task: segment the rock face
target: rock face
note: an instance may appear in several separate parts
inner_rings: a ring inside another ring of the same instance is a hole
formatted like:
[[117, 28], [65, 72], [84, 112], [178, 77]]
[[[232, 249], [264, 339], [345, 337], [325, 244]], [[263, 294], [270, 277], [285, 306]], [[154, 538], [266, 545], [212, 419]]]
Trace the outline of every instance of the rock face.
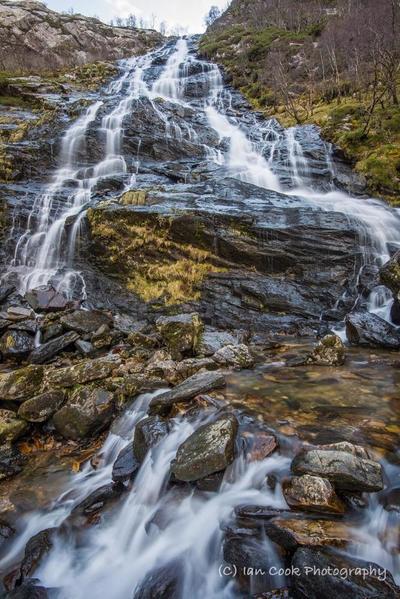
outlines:
[[0, 70], [7, 71], [47, 71], [70, 66], [75, 66], [99, 60], [116, 60], [124, 57], [143, 53], [159, 44], [163, 37], [155, 31], [146, 31], [108, 26], [97, 19], [76, 15], [59, 14], [47, 8], [43, 3], [28, 0], [20, 2], [12, 0], [4, 0], [0, 6]]
[[203, 324], [198, 314], [184, 314], [176, 316], [164, 317], [159, 318], [156, 323], [159, 332], [169, 348], [174, 357], [187, 352], [193, 352], [198, 344], [203, 328]]
[[63, 387], [71, 387], [78, 384], [83, 384], [97, 380], [105, 379], [111, 375], [113, 369], [119, 365], [119, 361], [117, 357], [107, 356], [92, 360], [86, 360], [79, 362], [73, 366], [64, 368], [58, 368], [47, 373], [47, 383], [52, 386]]
[[363, 313], [351, 313], [347, 315], [345, 320], [346, 324], [346, 331], [348, 339], [351, 344], [375, 347], [383, 347], [391, 349], [396, 349], [400, 348], [400, 333], [397, 328], [374, 314], [370, 313]]
[[298, 477], [294, 477], [288, 481], [284, 481], [283, 486], [283, 492], [286, 501], [291, 508], [300, 510], [341, 514], [345, 512], [345, 506], [337, 496], [333, 487], [329, 481], [320, 477], [306, 475]]
[[224, 470], [229, 464], [233, 462], [234, 456], [235, 440], [238, 427], [238, 423], [234, 417], [223, 417], [212, 423], [204, 425], [198, 429], [179, 447], [176, 457], [171, 466], [171, 470], [177, 479], [188, 482], [198, 480], [216, 472]]

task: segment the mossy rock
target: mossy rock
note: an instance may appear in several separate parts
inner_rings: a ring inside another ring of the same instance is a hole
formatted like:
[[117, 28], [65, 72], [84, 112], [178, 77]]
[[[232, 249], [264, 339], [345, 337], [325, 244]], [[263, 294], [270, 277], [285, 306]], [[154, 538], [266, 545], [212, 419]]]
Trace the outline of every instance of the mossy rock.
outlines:
[[22, 368], [0, 376], [0, 397], [4, 400], [21, 402], [39, 393], [43, 382], [44, 368], [40, 366], [31, 365], [24, 368]]

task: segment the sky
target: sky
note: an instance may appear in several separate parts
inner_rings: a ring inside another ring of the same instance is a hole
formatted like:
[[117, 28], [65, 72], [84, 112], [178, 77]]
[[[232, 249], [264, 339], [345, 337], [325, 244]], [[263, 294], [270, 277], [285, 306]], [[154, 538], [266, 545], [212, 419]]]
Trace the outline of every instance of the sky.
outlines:
[[188, 29], [188, 33], [200, 33], [204, 31], [204, 18], [213, 4], [223, 9], [227, 4], [227, 0], [45, 0], [48, 7], [59, 12], [68, 11], [71, 7], [76, 12], [89, 16], [97, 16], [102, 20], [107, 22], [116, 17], [124, 18], [132, 14], [149, 19], [152, 14], [157, 15], [158, 22], [165, 21], [169, 27], [181, 26]]

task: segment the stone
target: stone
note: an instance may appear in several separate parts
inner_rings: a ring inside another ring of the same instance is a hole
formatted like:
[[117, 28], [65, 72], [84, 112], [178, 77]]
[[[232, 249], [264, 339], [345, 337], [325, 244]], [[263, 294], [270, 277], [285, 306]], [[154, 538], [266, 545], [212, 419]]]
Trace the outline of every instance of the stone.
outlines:
[[82, 361], [69, 367], [55, 369], [47, 372], [46, 380], [48, 385], [59, 387], [71, 387], [78, 384], [83, 384], [97, 380], [101, 380], [110, 377], [114, 369], [118, 367], [121, 362], [119, 356], [108, 356], [95, 359]]
[[35, 366], [31, 365], [24, 368], [18, 369], [6, 374], [0, 375], [0, 398], [4, 400], [15, 401], [23, 401], [39, 393], [43, 382], [44, 372], [44, 368], [41, 366]]
[[347, 338], [351, 344], [372, 347], [382, 347], [390, 349], [400, 349], [400, 331], [394, 326], [373, 313], [354, 312], [347, 315], [345, 319]]
[[17, 440], [27, 431], [28, 427], [27, 423], [23, 420], [19, 419], [13, 411], [8, 410], [0, 409], [0, 444], [13, 443]]
[[231, 334], [227, 332], [214, 330], [206, 326], [205, 329], [201, 335], [196, 351], [200, 357], [205, 357], [212, 356], [222, 348], [228, 345], [233, 345], [237, 344], [237, 339]]
[[251, 368], [254, 364], [254, 360], [247, 346], [243, 344], [238, 345], [227, 345], [218, 350], [213, 356], [213, 360], [220, 366], [225, 366], [240, 369]]
[[188, 352], [193, 353], [199, 342], [203, 328], [203, 324], [197, 312], [190, 314], [183, 314], [175, 316], [160, 317], [156, 322], [157, 329], [167, 346], [170, 350], [174, 358], [180, 355]]
[[50, 286], [44, 286], [28, 291], [25, 295], [25, 299], [35, 312], [53, 312], [62, 311], [67, 308], [69, 303], [66, 297]]
[[150, 414], [157, 414], [166, 415], [175, 403], [188, 402], [197, 395], [210, 392], [211, 391], [225, 386], [225, 375], [219, 371], [214, 372], [200, 372], [190, 377], [170, 391], [159, 395], [152, 399], [150, 403], [149, 410]]
[[[176, 363], [175, 370], [176, 376], [178, 381], [180, 382], [192, 376], [200, 371], [210, 371], [217, 370], [219, 367], [213, 359], [208, 357], [203, 358], [188, 358]], [[175, 378], [175, 382], [177, 382]]]
[[[395, 583], [391, 574], [379, 565], [356, 558], [339, 554], [327, 548], [320, 549], [301, 547], [295, 553], [292, 560], [292, 567], [299, 570], [299, 575], [292, 578], [296, 596], [309, 599], [370, 599], [395, 599], [400, 596], [400, 589]], [[342, 575], [343, 571], [347, 575]]]
[[77, 349], [83, 356], [88, 357], [92, 356], [95, 354], [96, 350], [92, 344], [91, 342], [85, 341], [81, 339], [79, 339], [75, 342], [75, 346]]
[[167, 436], [169, 431], [168, 421], [165, 419], [158, 416], [151, 416], [142, 420], [136, 425], [134, 434], [133, 445], [133, 452], [135, 457], [139, 462], [143, 461], [149, 450], [159, 444], [161, 440]]
[[60, 321], [66, 329], [74, 331], [81, 334], [94, 334], [103, 324], [111, 327], [113, 323], [113, 319], [108, 313], [96, 310], [77, 310], [73, 312], [62, 316]]
[[14, 286], [10, 285], [3, 285], [5, 286], [0, 286], [0, 304], [1, 304], [14, 292], [15, 288]]
[[0, 546], [9, 539], [15, 534], [15, 529], [6, 522], [4, 520], [0, 520]]
[[21, 585], [11, 590], [3, 596], [2, 594], [2, 599], [49, 599], [49, 595], [45, 587], [39, 586], [36, 585], [35, 581], [30, 581], [28, 580]]
[[381, 283], [391, 290], [395, 298], [400, 299], [400, 251], [397, 251], [391, 259], [382, 266], [379, 272], [379, 276]]
[[328, 479], [331, 482], [338, 488], [349, 491], [372, 492], [383, 490], [383, 481], [382, 468], [379, 463], [364, 457], [359, 457], [339, 447], [339, 449], [333, 446], [327, 449], [314, 449], [301, 451], [294, 459], [291, 466], [292, 471], [296, 474], [308, 474]]
[[294, 509], [314, 512], [340, 514], [345, 513], [345, 507], [343, 503], [336, 494], [334, 489], [329, 480], [319, 477], [309, 475], [297, 476], [283, 482], [282, 488], [285, 499], [289, 506]]
[[5, 480], [14, 476], [22, 471], [22, 466], [24, 461], [24, 457], [18, 450], [14, 445], [7, 444], [0, 446], [0, 481]]
[[49, 325], [42, 331], [41, 340], [42, 343], [45, 343], [51, 339], [61, 336], [63, 334], [64, 330], [63, 326], [58, 322], [54, 322]]
[[133, 443], [130, 443], [120, 452], [116, 460], [113, 465], [112, 473], [112, 477], [113, 481], [118, 482], [125, 482], [133, 479], [140, 467], [140, 461], [136, 459], [133, 449]]
[[277, 448], [278, 444], [275, 436], [266, 431], [257, 430], [249, 434], [244, 434], [245, 448], [245, 457], [248, 462], [261, 461], [267, 458]]
[[17, 320], [22, 319], [20, 320], [25, 319], [32, 318], [34, 315], [33, 311], [30, 309], [17, 306], [12, 306], [7, 309], [7, 313], [11, 319], [16, 318]]
[[33, 335], [37, 332], [38, 326], [36, 321], [34, 320], [25, 320], [11, 324], [8, 328], [11, 330], [16, 330], [25, 331]]
[[67, 439], [78, 440], [91, 436], [100, 432], [110, 423], [114, 410], [114, 394], [105, 389], [88, 386], [79, 388], [73, 392], [68, 401], [63, 407], [54, 414], [53, 419], [53, 423], [58, 433]]
[[35, 346], [33, 336], [25, 331], [15, 330], [9, 330], [0, 338], [0, 351], [5, 359], [13, 359], [19, 361], [23, 360], [31, 353]]
[[21, 564], [20, 570], [22, 579], [30, 577], [38, 567], [43, 559], [53, 547], [53, 539], [56, 531], [55, 527], [50, 529], [46, 529], [38, 533], [30, 539], [26, 545], [25, 550], [24, 557]]
[[30, 363], [38, 364], [42, 364], [49, 361], [61, 352], [71, 346], [79, 339], [79, 334], [72, 332], [68, 332], [61, 336], [53, 339], [33, 350], [30, 354], [28, 359]]
[[238, 428], [237, 420], [232, 416], [224, 416], [213, 422], [202, 426], [195, 431], [178, 449], [176, 456], [171, 465], [171, 471], [177, 479], [187, 482], [196, 481], [214, 473], [222, 471], [233, 462], [235, 454], [235, 441]]
[[316, 346], [309, 356], [307, 358], [306, 362], [310, 364], [315, 364], [325, 366], [340, 366], [344, 364], [345, 360], [345, 347], [340, 338], [336, 335], [326, 335]]
[[134, 591], [132, 599], [173, 599], [182, 596], [182, 584], [181, 580], [182, 566], [183, 565], [177, 561], [155, 569], [145, 576], [143, 580], [140, 584]]
[[107, 505], [111, 503], [116, 499], [120, 497], [124, 490], [124, 486], [118, 483], [110, 483], [99, 488], [94, 491], [72, 510], [71, 515], [73, 517], [77, 515], [91, 515], [100, 511]]
[[24, 420], [29, 422], [36, 423], [46, 422], [56, 411], [60, 409], [66, 398], [65, 392], [61, 390], [56, 390], [54, 391], [49, 391], [25, 401], [20, 407], [18, 411], [18, 416]]
[[313, 520], [294, 518], [276, 518], [265, 521], [264, 528], [266, 535], [274, 542], [290, 552], [294, 551], [300, 546], [321, 546], [344, 547], [353, 541], [356, 542], [367, 542], [367, 536], [364, 538], [353, 531], [344, 523], [339, 521], [321, 520]]

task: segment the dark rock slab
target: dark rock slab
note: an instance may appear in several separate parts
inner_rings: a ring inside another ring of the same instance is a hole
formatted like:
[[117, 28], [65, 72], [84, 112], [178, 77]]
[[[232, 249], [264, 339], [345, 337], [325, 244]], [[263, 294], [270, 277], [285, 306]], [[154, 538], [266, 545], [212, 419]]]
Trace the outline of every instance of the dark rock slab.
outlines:
[[108, 313], [96, 310], [77, 310], [69, 314], [62, 316], [61, 322], [66, 329], [75, 331], [81, 334], [93, 334], [103, 325], [112, 326], [113, 320], [111, 316]]
[[121, 451], [118, 456], [113, 466], [112, 475], [112, 479], [116, 482], [125, 482], [134, 478], [140, 467], [140, 462], [135, 457], [133, 450], [133, 443], [131, 443]]
[[381, 283], [391, 290], [394, 296], [398, 299], [400, 299], [399, 295], [400, 289], [400, 251], [398, 251], [391, 259], [382, 266], [379, 272], [379, 276]]
[[142, 420], [136, 425], [134, 434], [133, 445], [133, 452], [136, 459], [140, 462], [142, 462], [149, 450], [157, 445], [168, 434], [169, 430], [168, 421], [160, 416], [151, 416]]
[[79, 338], [79, 334], [74, 332], [68, 332], [61, 336], [51, 340], [33, 350], [28, 357], [29, 361], [34, 364], [42, 364], [48, 362], [58, 354], [76, 342]]
[[374, 314], [365, 312], [357, 312], [348, 314], [345, 319], [347, 336], [350, 343], [356, 345], [375, 347], [382, 347], [390, 349], [400, 349], [400, 331], [394, 326]]
[[69, 303], [67, 298], [50, 286], [44, 286], [28, 291], [25, 295], [25, 299], [35, 312], [53, 312], [62, 311], [67, 308]]

